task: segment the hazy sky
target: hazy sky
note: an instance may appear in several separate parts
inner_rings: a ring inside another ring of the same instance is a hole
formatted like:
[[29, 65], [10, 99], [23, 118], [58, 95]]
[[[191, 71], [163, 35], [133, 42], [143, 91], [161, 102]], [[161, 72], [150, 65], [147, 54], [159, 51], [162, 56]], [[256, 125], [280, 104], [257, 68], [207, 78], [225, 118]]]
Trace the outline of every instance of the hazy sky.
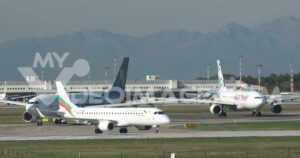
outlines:
[[190, 31], [197, 31], [204, 32], [213, 31], [228, 23], [237, 22], [243, 25], [251, 27], [278, 17], [292, 15], [300, 17], [300, 0], [25, 0], [0, 0], [0, 41], [22, 37], [39, 37], [49, 35], [57, 35], [57, 34], [74, 32], [81, 29], [90, 28], [104, 29], [111, 32], [142, 36], [143, 35], [153, 33], [165, 29], [184, 29]]

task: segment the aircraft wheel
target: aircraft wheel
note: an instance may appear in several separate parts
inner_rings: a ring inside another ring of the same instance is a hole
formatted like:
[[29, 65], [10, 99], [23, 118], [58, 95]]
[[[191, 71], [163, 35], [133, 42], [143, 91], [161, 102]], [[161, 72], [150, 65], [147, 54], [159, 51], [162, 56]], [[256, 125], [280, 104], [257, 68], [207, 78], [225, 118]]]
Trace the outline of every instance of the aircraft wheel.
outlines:
[[127, 133], [127, 131], [128, 133], [127, 128], [120, 128], [119, 132], [122, 133]]
[[154, 130], [154, 133], [159, 133], [159, 131], [156, 127]]
[[226, 117], [227, 115], [227, 113], [225, 112], [221, 112], [218, 116], [222, 117]]
[[43, 124], [44, 123], [40, 120], [37, 121], [37, 126], [42, 126]]
[[55, 119], [55, 124], [59, 124], [59, 120], [57, 119]]
[[256, 112], [252, 112], [252, 117], [256, 117], [257, 115], [257, 113]]
[[98, 128], [95, 129], [95, 134], [99, 134], [104, 133]]
[[261, 112], [259, 112], [258, 111], [257, 116], [261, 116]]
[[225, 117], [227, 117], [227, 113], [226, 112], [222, 112], [222, 116]]

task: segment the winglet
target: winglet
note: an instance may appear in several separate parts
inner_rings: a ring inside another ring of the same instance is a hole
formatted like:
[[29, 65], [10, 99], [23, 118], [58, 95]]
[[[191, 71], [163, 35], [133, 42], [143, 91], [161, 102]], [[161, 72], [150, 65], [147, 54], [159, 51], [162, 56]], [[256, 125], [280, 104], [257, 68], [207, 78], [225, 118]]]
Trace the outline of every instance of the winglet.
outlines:
[[217, 60], [218, 72], [218, 78], [220, 86], [220, 90], [225, 90], [226, 88], [224, 80], [222, 71], [221, 67], [220, 62], [221, 61]]
[[57, 93], [59, 104], [61, 110], [66, 112], [65, 115], [67, 117], [74, 117], [73, 112], [72, 114], [72, 109], [77, 109], [77, 106], [71, 102], [69, 97], [64, 88], [61, 82], [60, 81], [56, 81]]

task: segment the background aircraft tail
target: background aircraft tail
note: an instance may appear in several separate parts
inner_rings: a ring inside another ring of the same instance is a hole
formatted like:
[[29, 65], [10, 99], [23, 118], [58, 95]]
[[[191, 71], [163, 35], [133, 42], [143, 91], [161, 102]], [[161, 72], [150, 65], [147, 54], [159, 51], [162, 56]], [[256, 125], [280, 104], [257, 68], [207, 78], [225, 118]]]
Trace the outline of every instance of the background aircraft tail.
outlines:
[[221, 67], [220, 62], [221, 61], [217, 60], [218, 72], [218, 77], [220, 88], [220, 90], [225, 90], [226, 88], [224, 80], [222, 71]]
[[64, 112], [64, 117], [71, 118], [75, 117], [74, 116], [73, 112], [72, 112], [73, 110], [79, 108], [76, 105], [71, 102], [69, 97], [64, 88], [61, 82], [60, 81], [56, 81], [57, 93], [58, 99], [60, 110], [60, 111]]
[[107, 99], [108, 103], [119, 103], [124, 101], [125, 95], [122, 94], [125, 94], [125, 88], [127, 76], [128, 66], [129, 62], [129, 58], [127, 57], [125, 57], [122, 63], [116, 78], [111, 88], [108, 93], [108, 95], [109, 99]]
[[125, 90], [126, 81], [127, 77], [128, 66], [129, 62], [129, 57], [126, 57], [124, 58], [118, 73], [116, 78], [112, 86], [113, 87], [117, 87], [123, 89], [121, 90]]

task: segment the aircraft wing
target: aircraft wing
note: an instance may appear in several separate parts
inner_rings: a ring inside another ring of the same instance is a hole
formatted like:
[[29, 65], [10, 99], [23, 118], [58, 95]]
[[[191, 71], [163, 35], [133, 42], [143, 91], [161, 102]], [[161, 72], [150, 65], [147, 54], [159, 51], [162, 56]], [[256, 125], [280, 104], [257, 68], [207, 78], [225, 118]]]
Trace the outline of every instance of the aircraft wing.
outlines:
[[204, 99], [194, 98], [192, 99], [178, 99], [179, 102], [183, 103], [198, 104], [217, 104], [228, 105], [232, 105], [225, 102], [219, 101], [221, 100], [213, 99], [215, 100], [209, 99]]
[[37, 96], [35, 95], [28, 95], [24, 96], [11, 96], [8, 98], [13, 99], [27, 98]]
[[12, 104], [17, 105], [23, 106], [32, 105], [26, 102], [15, 101], [5, 100], [0, 100], [0, 103]]
[[37, 106], [37, 110], [40, 116], [40, 117], [45, 118], [56, 119], [71, 120], [79, 121], [84, 122], [89, 122], [93, 124], [97, 124], [101, 121], [98, 120], [92, 119], [73, 118], [66, 118], [62, 116], [64, 116], [64, 112], [49, 110], [47, 110], [43, 109], [43, 111], [53, 112], [57, 114], [59, 116], [47, 116], [42, 113], [38, 107]]
[[267, 98], [266, 101], [268, 104], [282, 102], [290, 101], [299, 100], [300, 98], [299, 96], [294, 96], [292, 97], [286, 97], [282, 98], [282, 97], [271, 98]]
[[179, 102], [184, 103], [212, 103], [213, 101], [214, 100], [203, 99], [194, 98], [190, 99], [178, 99]]

